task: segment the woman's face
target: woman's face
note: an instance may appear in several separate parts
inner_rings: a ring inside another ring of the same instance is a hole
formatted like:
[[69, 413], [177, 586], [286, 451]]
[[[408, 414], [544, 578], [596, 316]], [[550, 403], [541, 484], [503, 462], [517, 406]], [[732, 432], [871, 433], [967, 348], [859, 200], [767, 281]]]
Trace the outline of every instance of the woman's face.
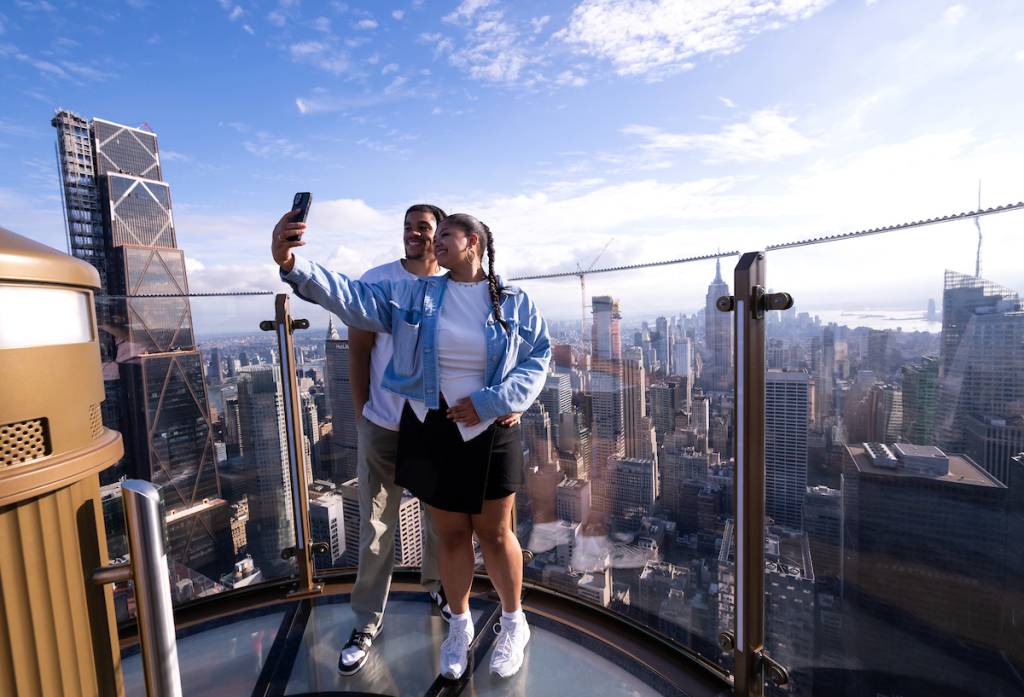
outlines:
[[436, 233], [434, 241], [434, 252], [439, 265], [447, 269], [452, 269], [470, 263], [470, 257], [475, 254], [475, 248], [477, 244], [477, 235], [469, 235], [458, 225], [446, 225], [442, 222]]

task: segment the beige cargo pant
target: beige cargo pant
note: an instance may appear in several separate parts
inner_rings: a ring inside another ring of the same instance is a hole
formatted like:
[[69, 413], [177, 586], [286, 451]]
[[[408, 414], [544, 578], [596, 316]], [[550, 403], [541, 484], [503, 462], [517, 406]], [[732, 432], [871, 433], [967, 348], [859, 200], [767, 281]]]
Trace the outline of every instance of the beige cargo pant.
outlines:
[[[357, 427], [358, 437], [357, 469], [360, 517], [360, 536], [359, 565], [350, 603], [355, 615], [355, 629], [373, 633], [382, 620], [389, 592], [394, 564], [394, 545], [403, 488], [394, 484], [398, 439], [398, 433], [381, 427], [361, 416]], [[420, 582], [428, 592], [437, 592], [441, 586], [435, 551], [437, 545], [436, 536], [428, 515], [424, 510], [422, 537], [422, 558]]]

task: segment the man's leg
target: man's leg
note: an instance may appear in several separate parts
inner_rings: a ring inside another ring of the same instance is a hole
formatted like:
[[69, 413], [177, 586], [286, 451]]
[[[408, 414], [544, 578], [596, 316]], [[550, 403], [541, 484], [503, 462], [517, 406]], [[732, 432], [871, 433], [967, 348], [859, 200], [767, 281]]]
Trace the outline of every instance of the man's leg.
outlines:
[[441, 587], [440, 573], [436, 556], [437, 542], [437, 533], [428, 507], [423, 505], [423, 514], [422, 556], [420, 582], [424, 589], [432, 593], [438, 593]]
[[357, 468], [360, 510], [360, 545], [357, 578], [351, 594], [351, 605], [354, 612], [357, 631], [374, 632], [382, 619], [389, 592], [394, 561], [394, 536], [403, 489], [394, 485], [395, 460], [397, 453], [398, 434], [382, 428], [363, 418], [358, 425], [358, 461]]

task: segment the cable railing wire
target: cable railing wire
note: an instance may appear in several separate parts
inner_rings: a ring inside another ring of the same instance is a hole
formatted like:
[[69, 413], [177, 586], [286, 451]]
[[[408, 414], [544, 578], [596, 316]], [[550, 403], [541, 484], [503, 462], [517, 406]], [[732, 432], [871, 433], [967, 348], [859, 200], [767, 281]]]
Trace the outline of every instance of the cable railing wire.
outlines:
[[[1024, 209], [1024, 201], [1003, 205], [879, 227], [825, 236], [772, 244], [765, 247], [765, 251], [774, 251], [854, 239], [903, 230], [1009, 212]], [[562, 278], [577, 278], [581, 276], [667, 266], [738, 256], [741, 251], [731, 250], [694, 256], [593, 269], [585, 271], [581, 270], [511, 277], [510, 281], [542, 280]], [[260, 296], [273, 295], [276, 291], [260, 290], [256, 291], [236, 291], [178, 294], [147, 294], [128, 296], [101, 296], [107, 299], [147, 298]]]
[[[1024, 209], [1024, 201], [999, 206], [957, 213], [891, 225], [833, 235], [773, 244], [765, 247], [765, 251], [771, 251], [801, 247], [859, 238], [902, 230], [1009, 212]], [[688, 263], [739, 255], [739, 251], [731, 251], [681, 258], [594, 269], [587, 271], [578, 270], [535, 275], [511, 277], [511, 281], [539, 280], [561, 278], [577, 278], [583, 275], [624, 271]]]

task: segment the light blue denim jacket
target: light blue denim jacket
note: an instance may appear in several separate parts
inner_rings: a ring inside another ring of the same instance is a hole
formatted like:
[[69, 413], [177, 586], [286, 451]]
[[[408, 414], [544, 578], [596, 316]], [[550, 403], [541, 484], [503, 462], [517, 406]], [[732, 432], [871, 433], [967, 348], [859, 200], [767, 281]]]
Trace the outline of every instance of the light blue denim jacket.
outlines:
[[[438, 319], [448, 282], [447, 275], [406, 280], [367, 282], [356, 281], [296, 255], [293, 269], [287, 273], [281, 272], [281, 278], [293, 287], [299, 297], [319, 305], [341, 318], [348, 326], [367, 331], [392, 333], [395, 353], [385, 371], [382, 386], [398, 395], [423, 401], [429, 409], [439, 409], [440, 375], [437, 349]], [[481, 421], [527, 410], [540, 394], [545, 382], [551, 351], [546, 323], [524, 291], [513, 286], [502, 289], [501, 306], [502, 316], [510, 327], [508, 333], [489, 315], [485, 324], [487, 365], [484, 388], [469, 395]]]

